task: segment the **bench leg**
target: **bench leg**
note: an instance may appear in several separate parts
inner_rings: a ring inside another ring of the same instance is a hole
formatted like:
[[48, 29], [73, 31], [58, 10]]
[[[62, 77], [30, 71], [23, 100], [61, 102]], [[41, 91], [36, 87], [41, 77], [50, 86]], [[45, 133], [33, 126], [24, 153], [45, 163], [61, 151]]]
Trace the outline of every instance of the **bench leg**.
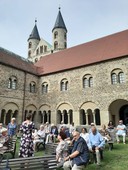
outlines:
[[109, 143], [109, 150], [111, 151], [113, 148], [113, 143]]

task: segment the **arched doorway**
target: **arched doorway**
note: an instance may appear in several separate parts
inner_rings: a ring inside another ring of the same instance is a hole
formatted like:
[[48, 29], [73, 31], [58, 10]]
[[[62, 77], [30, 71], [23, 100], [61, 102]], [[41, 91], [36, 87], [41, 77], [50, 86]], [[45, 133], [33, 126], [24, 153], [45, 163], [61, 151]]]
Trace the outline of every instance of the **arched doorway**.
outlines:
[[121, 107], [119, 111], [119, 117], [122, 121], [123, 119], [123, 123], [127, 126], [128, 126], [128, 105], [125, 105]]
[[114, 101], [110, 104], [109, 109], [109, 120], [112, 120], [115, 126], [119, 125], [118, 124], [118, 122], [120, 119], [124, 121], [123, 122], [125, 125], [128, 124], [128, 101], [123, 99], [118, 99]]

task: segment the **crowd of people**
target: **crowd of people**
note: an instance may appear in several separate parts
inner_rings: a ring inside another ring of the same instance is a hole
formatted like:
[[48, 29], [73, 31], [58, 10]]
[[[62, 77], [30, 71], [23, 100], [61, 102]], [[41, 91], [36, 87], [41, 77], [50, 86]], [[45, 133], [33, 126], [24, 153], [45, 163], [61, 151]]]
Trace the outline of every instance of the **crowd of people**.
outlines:
[[[78, 132], [75, 127], [73, 122], [70, 126], [67, 127], [63, 122], [58, 126], [57, 126], [53, 124], [49, 124], [49, 122], [40, 125], [39, 129], [36, 128], [34, 123], [31, 120], [31, 115], [27, 115], [26, 119], [21, 125], [19, 131], [22, 135], [21, 136], [20, 142], [19, 157], [27, 157], [34, 156], [34, 152], [36, 151], [36, 147], [37, 143], [41, 142], [45, 144], [50, 143], [57, 143], [56, 152], [56, 159], [58, 163], [58, 167], [63, 165], [63, 169], [66, 170], [72, 169], [73, 170], [78, 170], [82, 169], [86, 166], [89, 161], [90, 152], [91, 153], [95, 154], [96, 160], [96, 164], [99, 165], [101, 164], [101, 160], [103, 157], [102, 151], [103, 151], [105, 144], [105, 142], [111, 140], [111, 137], [110, 132], [116, 129], [116, 138], [118, 144], [120, 142], [119, 137], [119, 136], [123, 136], [123, 142], [125, 145], [126, 141], [126, 126], [124, 125], [122, 120], [120, 120], [118, 126], [115, 128], [112, 121], [109, 122], [107, 126], [103, 124], [101, 127], [101, 129], [97, 129], [96, 125], [92, 122], [89, 130], [84, 127], [81, 128], [81, 131]], [[4, 140], [4, 142], [8, 140], [8, 138], [13, 138], [18, 133], [17, 128], [16, 119], [12, 117], [11, 121], [6, 128], [2, 126], [2, 123], [0, 123], [0, 141]]]

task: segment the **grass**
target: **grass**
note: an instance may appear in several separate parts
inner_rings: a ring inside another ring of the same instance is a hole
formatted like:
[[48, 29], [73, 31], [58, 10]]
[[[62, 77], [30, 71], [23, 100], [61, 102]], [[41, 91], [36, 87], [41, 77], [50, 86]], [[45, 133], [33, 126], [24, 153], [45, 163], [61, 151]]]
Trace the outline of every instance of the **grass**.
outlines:
[[[107, 145], [104, 151], [104, 158], [102, 162], [101, 161], [101, 166], [98, 166], [94, 164], [90, 164], [84, 169], [87, 170], [124, 170], [128, 168], [128, 142], [127, 140], [127, 144], [123, 144], [123, 143], [118, 144], [114, 143], [114, 149], [111, 151], [108, 150], [108, 146]], [[38, 151], [40, 152], [35, 152], [35, 156], [39, 156], [44, 155], [44, 151], [42, 150]], [[19, 147], [19, 139], [17, 142], [17, 148], [15, 157], [18, 157]]]

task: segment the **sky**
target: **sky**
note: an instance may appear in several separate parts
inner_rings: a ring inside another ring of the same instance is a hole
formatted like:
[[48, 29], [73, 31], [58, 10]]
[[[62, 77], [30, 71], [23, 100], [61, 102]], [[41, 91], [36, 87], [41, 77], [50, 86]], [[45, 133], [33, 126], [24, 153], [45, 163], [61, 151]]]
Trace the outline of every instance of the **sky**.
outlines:
[[59, 5], [61, 8], [61, 13], [63, 17], [66, 27], [68, 31], [67, 38], [67, 44], [68, 48], [88, 42], [108, 35], [128, 29], [128, 0], [0, 0], [0, 47], [4, 48], [25, 58], [27, 58], [27, 52], [28, 42], [27, 42], [29, 35], [30, 35], [35, 24], [35, 19], [37, 19], [37, 25], [40, 37], [44, 39], [52, 45], [52, 30], [54, 26], [57, 17]]

